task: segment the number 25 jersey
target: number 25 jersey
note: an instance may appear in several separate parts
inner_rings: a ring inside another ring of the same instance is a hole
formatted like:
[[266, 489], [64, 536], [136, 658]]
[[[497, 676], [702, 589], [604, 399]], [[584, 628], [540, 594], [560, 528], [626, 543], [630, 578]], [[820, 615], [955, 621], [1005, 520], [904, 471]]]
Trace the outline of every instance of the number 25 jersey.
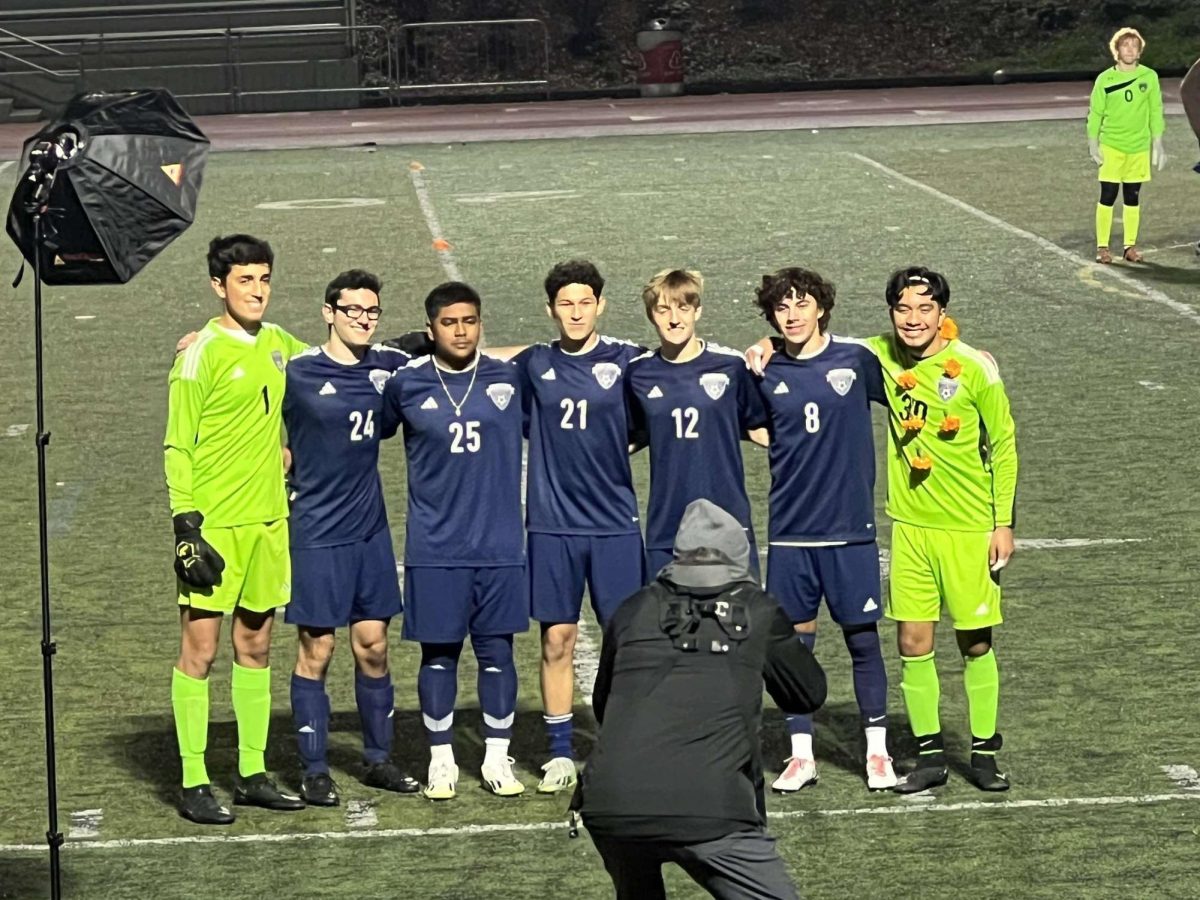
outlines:
[[407, 462], [408, 505], [405, 566], [464, 567], [518, 566], [524, 564], [524, 534], [521, 505], [521, 459], [523, 420], [517, 368], [512, 364], [481, 355], [463, 372], [437, 368], [432, 356], [419, 357], [395, 373], [384, 389], [383, 420], [386, 429], [402, 428]]

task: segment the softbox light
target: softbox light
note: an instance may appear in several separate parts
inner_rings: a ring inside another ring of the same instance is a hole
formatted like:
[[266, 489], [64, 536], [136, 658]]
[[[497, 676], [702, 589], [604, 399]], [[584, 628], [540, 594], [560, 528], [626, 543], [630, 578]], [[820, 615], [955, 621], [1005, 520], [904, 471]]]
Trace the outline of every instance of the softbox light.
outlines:
[[[58, 118], [25, 142], [21, 163], [23, 175], [8, 210], [7, 231], [30, 264], [40, 251], [42, 281], [47, 284], [124, 284], [193, 222], [210, 142], [167, 90], [157, 89], [112, 93], [85, 93], [72, 98]], [[55, 170], [46, 197], [36, 198], [38, 168]], [[42, 248], [36, 250], [31, 211], [33, 207], [42, 207]]]

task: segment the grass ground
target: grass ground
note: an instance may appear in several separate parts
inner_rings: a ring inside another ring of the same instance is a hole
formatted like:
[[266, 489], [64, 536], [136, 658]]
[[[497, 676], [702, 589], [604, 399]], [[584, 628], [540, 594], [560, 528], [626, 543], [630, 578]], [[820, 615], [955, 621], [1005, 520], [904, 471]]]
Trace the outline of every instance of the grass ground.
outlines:
[[[1018, 537], [1043, 541], [1023, 550], [1006, 573], [1006, 624], [997, 637], [1003, 684], [1001, 718], [1015, 790], [994, 807], [958, 777], [931, 804], [866, 794], [860, 775], [858, 727], [845, 651], [827, 627], [817, 653], [830, 672], [831, 702], [818, 716], [819, 788], [769, 802], [780, 847], [806, 897], [930, 897], [966, 890], [979, 897], [1192, 897], [1200, 843], [1200, 803], [1120, 801], [1145, 795], [1189, 796], [1160, 767], [1200, 765], [1190, 636], [1200, 629], [1193, 574], [1200, 533], [1194, 441], [1198, 263], [1193, 254], [1200, 180], [1183, 164], [1194, 148], [1173, 122], [1167, 145], [1176, 162], [1144, 190], [1143, 241], [1150, 263], [1116, 277], [1090, 263], [1094, 181], [1077, 122], [1016, 125], [449, 145], [405, 149], [222, 154], [211, 158], [197, 223], [127, 288], [47, 289], [49, 468], [61, 813], [101, 808], [100, 841], [68, 844], [63, 856], [68, 897], [192, 897], [198, 890], [314, 897], [526, 898], [556, 889], [580, 897], [608, 896], [607, 880], [589, 843], [543, 825], [563, 818], [566, 798], [493, 799], [469, 778], [479, 763], [472, 666], [464, 665], [457, 744], [465, 775], [458, 801], [444, 805], [380, 795], [360, 786], [348, 647], [338, 653], [330, 681], [335, 714], [330, 756], [347, 799], [372, 802], [382, 836], [296, 838], [353, 831], [341, 809], [284, 816], [249, 810], [215, 842], [135, 843], [143, 839], [213, 837], [178, 819], [170, 802], [178, 771], [168, 697], [176, 634], [161, 453], [168, 369], [175, 338], [216, 312], [201, 261], [209, 237], [237, 229], [268, 236], [277, 250], [273, 320], [316, 341], [321, 287], [336, 271], [361, 264], [384, 275], [385, 334], [419, 326], [422, 295], [445, 276], [408, 174], [417, 159], [457, 268], [484, 292], [487, 336], [494, 345], [548, 338], [539, 281], [552, 262], [581, 253], [596, 261], [609, 279], [606, 332], [650, 341], [636, 296], [641, 281], [664, 265], [698, 266], [708, 277], [702, 332], [737, 347], [764, 333], [750, 303], [760, 273], [799, 261], [839, 283], [835, 331], [862, 335], [885, 327], [882, 286], [890, 269], [916, 260], [948, 273], [965, 339], [998, 357], [1013, 401], [1022, 459]], [[32, 326], [28, 283], [12, 294], [0, 343], [0, 609], [8, 622], [0, 665], [0, 845], [37, 845], [45, 832], [32, 409]], [[514, 754], [529, 786], [543, 757], [533, 639], [519, 640], [521, 691]], [[394, 639], [399, 756], [424, 771], [412, 649]], [[286, 687], [295, 638], [281, 627], [274, 662], [275, 715], [269, 764], [288, 781], [296, 774]], [[226, 655], [214, 670], [209, 770], [226, 791], [236, 758]], [[0, 847], [0, 897], [44, 897], [44, 852]], [[943, 642], [943, 716], [952, 752], [961, 756], [968, 738], [958, 659]], [[382, 466], [398, 547], [405, 504], [402, 452], [387, 446]], [[384, 201], [352, 209], [259, 209], [270, 201], [353, 197]], [[766, 458], [747, 451], [749, 491], [765, 534]], [[977, 208], [1078, 255], [1070, 258], [970, 211]], [[767, 759], [787, 755], [778, 717], [768, 713]], [[904, 755], [904, 708], [893, 684], [894, 750]], [[883, 626], [890, 672], [899, 676], [891, 625]], [[1, 246], [0, 272], [17, 268], [14, 250]], [[588, 714], [580, 707], [582, 744], [588, 744]], [[677, 896], [697, 894], [676, 877]]]

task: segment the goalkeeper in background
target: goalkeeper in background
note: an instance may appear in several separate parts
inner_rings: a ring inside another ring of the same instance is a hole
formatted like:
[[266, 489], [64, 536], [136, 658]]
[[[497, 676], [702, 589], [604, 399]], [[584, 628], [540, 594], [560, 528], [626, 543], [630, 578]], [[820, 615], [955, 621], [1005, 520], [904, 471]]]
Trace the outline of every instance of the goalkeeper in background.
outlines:
[[1162, 96], [1157, 72], [1138, 63], [1146, 44], [1139, 32], [1132, 28], [1122, 28], [1113, 35], [1108, 46], [1116, 63], [1097, 77], [1091, 94], [1087, 126], [1090, 157], [1099, 167], [1100, 197], [1095, 216], [1096, 244], [1096, 261], [1107, 264], [1113, 262], [1109, 246], [1115, 205], [1119, 191], [1123, 198], [1123, 258], [1130, 263], [1143, 262], [1143, 257], [1136, 246], [1140, 222], [1140, 189], [1151, 177], [1151, 163], [1161, 171], [1166, 161], [1162, 140], [1165, 127]]
[[888, 495], [886, 511], [893, 520], [889, 595], [884, 612], [897, 623], [902, 669], [902, 691], [919, 752], [917, 768], [898, 782], [896, 792], [913, 793], [944, 784], [948, 776], [939, 716], [940, 687], [934, 653], [935, 630], [943, 605], [949, 612], [962, 658], [972, 737], [971, 779], [983, 791], [1003, 791], [1009, 787], [1007, 776], [998, 771], [995, 755], [1003, 743], [997, 729], [999, 678], [991, 630], [1002, 621], [999, 573], [1014, 552], [1013, 524], [1018, 462], [1014, 425], [1005, 388], [992, 357], [942, 333], [950, 291], [944, 276], [921, 267], [908, 267], [892, 274], [885, 292], [894, 331], [865, 342], [880, 360], [889, 412]]
[[211, 286], [224, 305], [222, 315], [209, 321], [186, 351], [177, 356], [170, 374], [165, 466], [175, 534], [175, 560], [181, 628], [181, 650], [173, 675], [171, 693], [183, 775], [179, 812], [198, 824], [230, 824], [235, 817], [213, 795], [205, 764], [209, 710], [208, 676], [216, 654], [223, 616], [231, 613], [234, 654], [231, 691], [238, 732], [238, 775], [234, 783], [234, 803], [280, 810], [303, 809], [301, 798], [281, 792], [266, 774], [264, 758], [271, 709], [269, 651], [274, 612], [290, 600], [290, 560], [281, 436], [286, 360], [307, 346], [276, 326], [261, 321], [269, 301], [273, 253], [268, 243], [246, 235], [213, 239], [207, 255]]

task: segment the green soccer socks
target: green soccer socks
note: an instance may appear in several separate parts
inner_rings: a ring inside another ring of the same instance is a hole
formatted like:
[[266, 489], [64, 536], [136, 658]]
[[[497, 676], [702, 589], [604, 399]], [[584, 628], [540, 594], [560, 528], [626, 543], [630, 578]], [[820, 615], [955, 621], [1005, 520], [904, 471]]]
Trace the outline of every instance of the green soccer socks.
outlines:
[[207, 742], [209, 711], [209, 688], [207, 679], [194, 679], [175, 667], [172, 674], [171, 697], [179, 749], [182, 762], [183, 788], [189, 788], [209, 783], [204, 758]]
[[983, 740], [991, 737], [996, 733], [998, 712], [999, 679], [997, 662], [994, 651], [990, 649], [983, 656], [965, 658], [964, 681], [968, 702], [971, 733], [975, 738]]
[[940, 733], [939, 703], [940, 693], [938, 676], [933, 652], [917, 657], [902, 657], [902, 673], [901, 686], [912, 731], [916, 737]]
[[268, 733], [271, 708], [270, 685], [270, 667], [260, 668], [246, 668], [234, 662], [231, 687], [232, 703], [238, 728], [239, 774], [244, 778], [266, 771], [264, 757]]
[[1114, 207], [1098, 203], [1096, 209], [1095, 219], [1096, 247], [1108, 247], [1110, 241], [1114, 212]]
[[1140, 206], [1124, 205], [1122, 217], [1123, 221], [1123, 247], [1129, 247], [1134, 246], [1137, 242], [1138, 234], [1140, 226]]

